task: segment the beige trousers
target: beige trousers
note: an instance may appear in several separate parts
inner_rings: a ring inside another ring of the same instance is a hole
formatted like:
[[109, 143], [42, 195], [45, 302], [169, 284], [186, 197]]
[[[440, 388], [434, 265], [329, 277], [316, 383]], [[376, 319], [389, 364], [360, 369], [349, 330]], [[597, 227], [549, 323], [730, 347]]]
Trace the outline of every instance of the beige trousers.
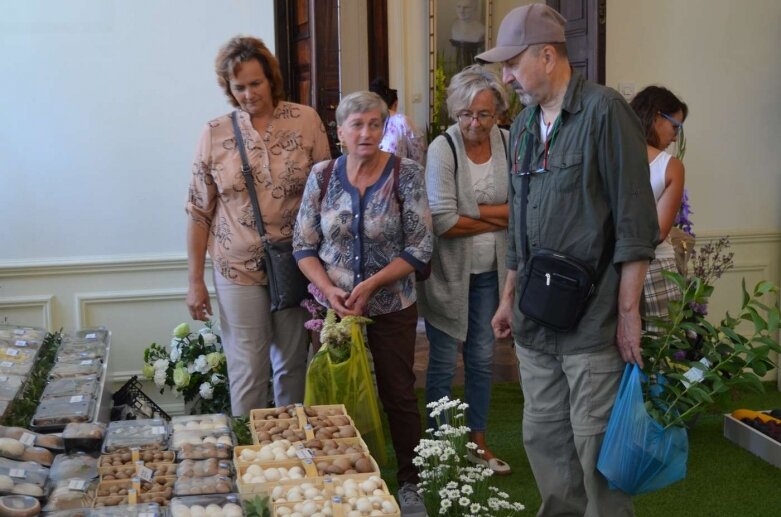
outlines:
[[622, 491], [609, 489], [607, 481], [596, 468], [599, 453], [625, 365], [616, 347], [611, 345], [596, 352], [557, 356], [516, 346], [524, 401], [522, 430], [524, 446], [542, 499], [538, 517], [563, 516], [614, 517], [634, 515], [631, 497]]
[[271, 313], [267, 286], [247, 286], [231, 283], [215, 271], [214, 282], [219, 307], [222, 342], [226, 354], [231, 396], [232, 412], [234, 416], [247, 415], [251, 409], [267, 407], [269, 378], [273, 369], [274, 400], [277, 407], [293, 403], [303, 402], [307, 360], [308, 334], [303, 325], [308, 316], [305, 310], [296, 308]]

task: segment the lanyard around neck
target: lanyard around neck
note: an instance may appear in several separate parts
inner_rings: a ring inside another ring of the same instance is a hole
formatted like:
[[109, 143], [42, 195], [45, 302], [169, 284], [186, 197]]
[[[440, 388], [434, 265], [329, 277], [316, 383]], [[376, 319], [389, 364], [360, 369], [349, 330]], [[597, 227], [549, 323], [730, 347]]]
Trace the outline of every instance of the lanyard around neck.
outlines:
[[[554, 121], [553, 126], [544, 142], [543, 165], [535, 170], [531, 170], [530, 164], [531, 150], [530, 146], [534, 145], [534, 137], [533, 132], [529, 130], [534, 119], [542, 111], [539, 107], [531, 113], [526, 125], [527, 133], [527, 138], [523, 139], [519, 137], [514, 144], [514, 157], [512, 170], [513, 174], [518, 174], [525, 175], [537, 173], [543, 173], [548, 171], [548, 159], [550, 151], [556, 141], [561, 125], [561, 112]], [[522, 152], [526, 155], [522, 158]]]

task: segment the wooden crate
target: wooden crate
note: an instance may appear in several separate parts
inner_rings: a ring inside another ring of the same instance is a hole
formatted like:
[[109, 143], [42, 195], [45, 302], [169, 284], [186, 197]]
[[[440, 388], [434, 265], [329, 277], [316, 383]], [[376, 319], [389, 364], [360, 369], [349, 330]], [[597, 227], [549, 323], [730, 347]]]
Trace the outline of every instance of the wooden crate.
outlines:
[[315, 467], [311, 460], [290, 460], [286, 462], [280, 462], [261, 464], [256, 465], [264, 470], [268, 468], [284, 468], [289, 469], [296, 466], [300, 467], [304, 472], [304, 478], [298, 479], [288, 479], [271, 481], [264, 483], [248, 483], [243, 480], [244, 476], [252, 465], [237, 467], [236, 482], [240, 494], [259, 494], [268, 495], [275, 485], [283, 485], [294, 484], [302, 479], [312, 480], [317, 478], [317, 472]]

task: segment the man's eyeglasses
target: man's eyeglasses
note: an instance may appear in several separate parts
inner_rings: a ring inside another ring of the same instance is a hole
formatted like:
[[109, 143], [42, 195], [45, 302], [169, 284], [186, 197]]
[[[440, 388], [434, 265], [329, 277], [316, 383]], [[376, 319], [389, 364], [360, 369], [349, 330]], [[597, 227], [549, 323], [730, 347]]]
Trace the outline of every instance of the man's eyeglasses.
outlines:
[[658, 113], [662, 116], [662, 117], [666, 119], [672, 124], [674, 128], [677, 133], [681, 132], [683, 128], [683, 122], [680, 122], [669, 115], [665, 113], [661, 112]]
[[476, 120], [482, 124], [486, 123], [494, 119], [494, 114], [486, 111], [482, 111], [476, 114], [466, 111], [457, 114], [456, 117], [459, 122], [463, 124], [471, 124], [472, 120]]

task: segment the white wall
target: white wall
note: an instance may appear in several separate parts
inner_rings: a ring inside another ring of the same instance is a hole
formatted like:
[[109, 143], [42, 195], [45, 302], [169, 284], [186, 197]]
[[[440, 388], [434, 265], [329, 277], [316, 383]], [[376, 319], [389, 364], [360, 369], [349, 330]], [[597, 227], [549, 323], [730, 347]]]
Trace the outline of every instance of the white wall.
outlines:
[[204, 122], [230, 109], [214, 78], [213, 61], [219, 46], [238, 32], [260, 36], [274, 50], [273, 4], [272, 0], [186, 1], [135, 0], [131, 2], [104, 0], [71, 0], [67, 2], [27, 0], [0, 4], [0, 66], [5, 76], [0, 85], [0, 146], [2, 187], [0, 191], [0, 219], [3, 223], [0, 260], [29, 262], [62, 258], [151, 254], [183, 254], [185, 221], [183, 210], [195, 141]]
[[690, 113], [685, 125], [688, 146], [685, 159], [687, 184], [693, 207], [695, 228], [701, 232], [781, 230], [781, 154], [778, 147], [781, 130], [781, 60], [777, 57], [781, 43], [781, 3], [776, 0], [749, 0], [742, 2], [727, 0], [654, 0], [607, 0], [607, 38], [606, 77], [608, 85], [615, 87], [621, 82], [633, 82], [638, 90], [649, 84], [665, 84], [688, 103]]
[[[0, 67], [4, 75], [0, 90], [0, 320], [54, 329], [106, 325], [114, 332], [109, 369], [111, 379], [118, 383], [141, 370], [143, 349], [153, 341], [168, 343], [173, 326], [189, 319], [184, 302], [186, 292], [185, 223], [184, 207], [195, 142], [205, 122], [231, 109], [215, 79], [214, 57], [222, 44], [237, 33], [259, 36], [274, 51], [273, 0], [166, 0], [70, 0], [66, 2], [27, 0], [0, 3]], [[168, 400], [165, 409], [176, 411], [181, 404]]]

